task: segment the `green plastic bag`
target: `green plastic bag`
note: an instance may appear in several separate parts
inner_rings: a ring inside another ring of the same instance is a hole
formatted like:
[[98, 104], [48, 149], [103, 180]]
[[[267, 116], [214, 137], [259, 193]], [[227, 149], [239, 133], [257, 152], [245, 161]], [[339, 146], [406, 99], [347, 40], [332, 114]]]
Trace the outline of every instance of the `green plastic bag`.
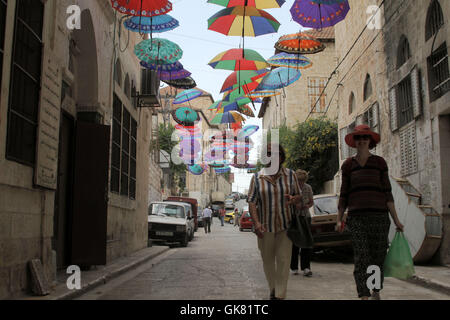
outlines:
[[384, 277], [392, 277], [405, 280], [413, 276], [415, 273], [413, 261], [407, 239], [402, 232], [397, 232], [392, 242], [385, 260], [384, 265]]

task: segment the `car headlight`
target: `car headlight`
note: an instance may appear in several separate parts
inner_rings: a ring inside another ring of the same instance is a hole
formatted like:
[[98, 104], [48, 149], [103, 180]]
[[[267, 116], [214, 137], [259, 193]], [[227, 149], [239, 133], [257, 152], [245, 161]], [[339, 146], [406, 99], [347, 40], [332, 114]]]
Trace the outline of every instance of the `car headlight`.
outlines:
[[177, 232], [181, 232], [186, 231], [186, 226], [184, 225], [179, 225], [181, 226], [177, 226], [176, 229]]

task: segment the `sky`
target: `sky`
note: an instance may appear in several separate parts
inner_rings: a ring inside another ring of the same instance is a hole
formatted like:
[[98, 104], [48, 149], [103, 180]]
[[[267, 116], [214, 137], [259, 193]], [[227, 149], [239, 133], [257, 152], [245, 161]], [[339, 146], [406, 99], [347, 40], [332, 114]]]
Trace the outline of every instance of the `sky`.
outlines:
[[[168, 14], [180, 21], [180, 27], [168, 32], [153, 36], [168, 39], [180, 45], [184, 52], [183, 57], [180, 61], [191, 73], [196, 82], [198, 87], [212, 94], [215, 100], [221, 100], [220, 89], [226, 78], [230, 75], [231, 71], [213, 69], [207, 64], [219, 53], [235, 48], [239, 48], [242, 37], [228, 37], [220, 33], [208, 30], [208, 19], [216, 13], [225, 8], [214, 4], [207, 3], [207, 0], [173, 0], [173, 10]], [[274, 46], [280, 36], [301, 31], [301, 26], [293, 21], [289, 11], [295, 0], [288, 0], [281, 8], [265, 10], [279, 21], [281, 25], [277, 33], [254, 37], [245, 37], [245, 48], [256, 50], [266, 59], [274, 55]], [[247, 174], [245, 170], [232, 169], [235, 174], [235, 182], [233, 186], [233, 191], [244, 192], [248, 187], [252, 176]], [[257, 148], [262, 141], [261, 130], [251, 137], [256, 144], [250, 155], [250, 163], [256, 163], [258, 155]], [[244, 125], [255, 124], [262, 128], [261, 119], [251, 117]], [[255, 113], [257, 117], [261, 105], [257, 104]]]

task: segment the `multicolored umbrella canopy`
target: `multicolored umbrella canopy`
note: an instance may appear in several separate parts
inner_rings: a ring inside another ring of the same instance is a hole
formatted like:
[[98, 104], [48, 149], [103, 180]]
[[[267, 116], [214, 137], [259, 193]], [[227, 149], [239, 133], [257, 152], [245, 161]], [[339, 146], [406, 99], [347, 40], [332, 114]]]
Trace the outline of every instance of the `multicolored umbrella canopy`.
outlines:
[[231, 0], [208, 0], [208, 3], [211, 3], [219, 5], [226, 7], [231, 7], [248, 5], [246, 6], [250, 7], [255, 7], [259, 9], [280, 8], [285, 2], [285, 0]]
[[191, 126], [196, 122], [200, 120], [200, 117], [198, 113], [192, 109], [187, 107], [182, 107], [172, 111], [172, 116], [175, 121], [180, 124], [184, 126]]
[[195, 81], [192, 77], [186, 77], [188, 78], [173, 80], [161, 80], [165, 83], [174, 88], [179, 89], [191, 89], [197, 87], [197, 85]]
[[127, 15], [136, 16], [149, 17], [163, 15], [169, 13], [172, 9], [172, 3], [167, 0], [154, 0], [150, 1], [144, 0], [111, 0], [112, 7], [116, 10], [123, 14]]
[[303, 33], [297, 33], [295, 34], [290, 34], [282, 36], [275, 45], [275, 48], [283, 52], [291, 53], [306, 54], [312, 54], [320, 52], [324, 50], [325, 46], [316, 38], [307, 34]]
[[161, 15], [153, 17], [132, 17], [124, 21], [125, 28], [129, 30], [134, 32], [145, 33], [160, 33], [172, 30], [179, 26], [179, 21], [170, 16], [171, 15]]
[[238, 140], [243, 140], [248, 137], [252, 136], [254, 134], [259, 130], [259, 126], [255, 125], [247, 125], [249, 126], [245, 126], [242, 130], [240, 130], [237, 136]]
[[313, 2], [319, 4], [323, 4], [330, 5], [340, 3], [347, 1], [348, 0], [310, 0]]
[[203, 164], [199, 165], [200, 164], [194, 164], [196, 165], [188, 166], [188, 171], [193, 174], [196, 175], [200, 175], [204, 173], [207, 169], [208, 168], [207, 164]]
[[236, 7], [225, 8], [217, 13], [208, 20], [208, 29], [214, 31], [221, 33], [227, 36], [249, 36], [254, 37], [277, 32], [281, 24], [272, 16], [266, 12], [255, 7], [241, 6], [234, 6]]
[[300, 79], [301, 75], [300, 71], [295, 69], [280, 67], [282, 68], [277, 68], [273, 70], [266, 76], [264, 78], [256, 90], [258, 91], [265, 90], [273, 90], [280, 89], [286, 87]]
[[255, 117], [255, 115], [253, 111], [248, 105], [245, 105], [240, 107], [239, 106], [238, 111], [244, 115], [245, 115], [251, 118]]
[[253, 50], [249, 49], [231, 49], [221, 53], [211, 60], [209, 63], [210, 66], [215, 69], [220, 69], [236, 71], [243, 70], [258, 70], [263, 69], [269, 67], [269, 65], [265, 59], [257, 52]]
[[238, 112], [234, 111], [230, 111], [230, 112], [221, 113], [217, 114], [211, 122], [213, 124], [227, 124], [245, 121], [245, 120], [242, 115]]
[[210, 110], [217, 110], [220, 105], [222, 102], [222, 100], [219, 100], [215, 102], [207, 109]]
[[299, 69], [306, 69], [312, 67], [313, 64], [312, 64], [311, 60], [306, 57], [302, 55], [296, 54], [291, 54], [284, 52], [282, 52], [268, 59], [269, 64], [276, 67], [283, 67]]
[[180, 104], [191, 101], [201, 96], [203, 93], [202, 91], [195, 89], [190, 89], [182, 92], [176, 96], [174, 101], [173, 102], [174, 105]]
[[261, 91], [253, 91], [246, 95], [251, 99], [256, 98], [266, 98], [281, 95], [281, 92], [278, 92], [274, 90], [263, 90]]
[[230, 172], [231, 170], [232, 169], [228, 166], [226, 167], [220, 168], [216, 168], [215, 171], [217, 174], [221, 174]]
[[[190, 76], [191, 74], [190, 72], [184, 69], [167, 71], [168, 70], [163, 70], [162, 66], [163, 67], [167, 65], [162, 65], [158, 67], [161, 67], [156, 69], [158, 73], [159, 78], [163, 81], [166, 80], [171, 80], [182, 79]], [[140, 63], [142, 67], [146, 68], [145, 67], [150, 65], [153, 66], [157, 66], [157, 65], [145, 63], [146, 62], [142, 61]], [[177, 62], [178, 64], [182, 66], [181, 64]], [[171, 65], [166, 66], [170, 66], [175, 65], [173, 64]]]
[[295, 21], [304, 27], [311, 28], [320, 29], [333, 26], [344, 19], [349, 11], [350, 7], [347, 1], [341, 3], [331, 4], [322, 4], [313, 2], [310, 0], [296, 0], [290, 10], [294, 21]]
[[159, 64], [163, 65], [172, 64], [181, 59], [183, 55], [182, 49], [175, 43], [166, 39], [159, 39], [145, 40], [136, 45], [134, 51], [137, 57], [141, 60], [148, 63], [152, 64]]
[[179, 71], [184, 69], [184, 66], [178, 61], [174, 63], [170, 64], [165, 64], [161, 65], [153, 63], [148, 63], [144, 61], [140, 61], [141, 66], [147, 69], [154, 70], [171, 72], [174, 71]]
[[269, 71], [268, 69], [263, 69], [261, 70], [245, 70], [237, 71], [233, 72], [230, 76], [228, 76], [223, 85], [221, 89], [220, 93], [238, 88], [244, 86], [249, 83], [253, 82], [259, 79], [264, 77]]

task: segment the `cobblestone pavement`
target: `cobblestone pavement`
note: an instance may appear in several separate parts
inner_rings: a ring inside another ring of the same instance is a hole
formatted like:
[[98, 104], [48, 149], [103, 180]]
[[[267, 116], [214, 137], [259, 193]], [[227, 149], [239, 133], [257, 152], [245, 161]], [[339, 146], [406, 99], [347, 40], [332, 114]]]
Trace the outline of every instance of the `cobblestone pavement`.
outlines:
[[[102, 300], [130, 299], [135, 300], [262, 300], [268, 298], [268, 291], [255, 235], [248, 231], [240, 232], [237, 227], [227, 224], [222, 228], [218, 219], [214, 218], [211, 234], [206, 235], [202, 228], [197, 232], [194, 239], [187, 248], [173, 248], [163, 255], [108, 283], [82, 296], [77, 299]], [[306, 278], [301, 275], [290, 275], [287, 299], [294, 300], [308, 299], [315, 300], [357, 299], [353, 275], [353, 264], [348, 261], [341, 262], [342, 256], [317, 255], [312, 264], [313, 278]], [[400, 280], [389, 278], [385, 282], [385, 288], [382, 292], [382, 298], [391, 300], [402, 299], [450, 299], [450, 296]]]

